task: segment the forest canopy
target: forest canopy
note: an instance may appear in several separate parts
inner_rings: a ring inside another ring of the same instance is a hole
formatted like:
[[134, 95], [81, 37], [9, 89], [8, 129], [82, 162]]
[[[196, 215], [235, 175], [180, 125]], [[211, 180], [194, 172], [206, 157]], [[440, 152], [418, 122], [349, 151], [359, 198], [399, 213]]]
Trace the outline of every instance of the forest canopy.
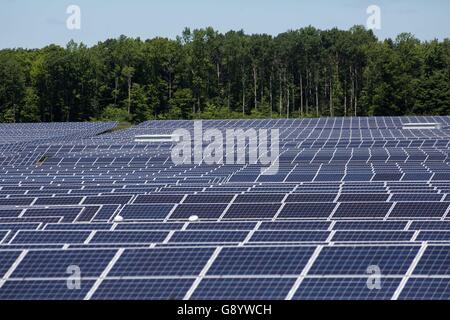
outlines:
[[378, 40], [372, 32], [361, 26], [356, 26], [347, 31], [335, 29], [321, 31], [313, 27], [292, 30], [275, 36], [264, 34], [246, 34], [242, 31], [231, 31], [224, 34], [210, 28], [194, 30], [186, 29], [175, 39], [158, 38], [143, 40], [123, 36], [101, 42], [91, 47], [72, 41], [65, 47], [50, 45], [41, 49], [0, 49], [0, 122], [37, 122], [111, 120], [137, 123], [152, 119], [292, 118], [297, 117], [342, 116], [450, 115], [450, 39], [421, 42], [409, 33], [400, 34], [396, 39]]

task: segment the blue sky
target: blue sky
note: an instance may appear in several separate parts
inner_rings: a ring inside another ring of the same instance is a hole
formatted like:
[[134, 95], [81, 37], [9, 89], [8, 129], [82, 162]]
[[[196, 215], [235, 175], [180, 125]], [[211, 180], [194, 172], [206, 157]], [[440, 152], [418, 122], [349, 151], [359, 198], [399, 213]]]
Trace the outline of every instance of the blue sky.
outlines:
[[[382, 29], [375, 32], [379, 38], [393, 37], [402, 32], [411, 32], [421, 40], [442, 39], [450, 37], [450, 20], [448, 16], [450, 9], [450, 1], [444, 0], [266, 0], [97, 0], [2, 0], [0, 4], [0, 48], [24, 47], [29, 48], [42, 47], [51, 43], [64, 45], [71, 39], [91, 45], [103, 40], [123, 34], [144, 39], [158, 36], [174, 38], [186, 27], [197, 28], [211, 26], [223, 32], [233, 29], [243, 29], [248, 33], [266, 33], [275, 35], [290, 29], [295, 29], [310, 25], [324, 29], [335, 27], [346, 29], [356, 24], [366, 24], [367, 17], [366, 10], [369, 5], [375, 4], [381, 8]], [[73, 4], [81, 8], [81, 30], [67, 30], [66, 21], [69, 16], [66, 12], [67, 7]]]

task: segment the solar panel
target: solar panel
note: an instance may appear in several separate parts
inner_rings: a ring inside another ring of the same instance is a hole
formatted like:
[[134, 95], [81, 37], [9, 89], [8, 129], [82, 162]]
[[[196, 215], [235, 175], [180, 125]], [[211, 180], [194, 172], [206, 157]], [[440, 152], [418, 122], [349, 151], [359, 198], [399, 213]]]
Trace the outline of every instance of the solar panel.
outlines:
[[298, 203], [305, 202], [333, 202], [337, 195], [338, 194], [292, 194], [287, 197], [286, 202], [300, 202]]
[[113, 257], [115, 252], [114, 250], [73, 250], [69, 251], [29, 251], [24, 258], [11, 275], [9, 279], [32, 278], [64, 278], [68, 276], [68, 272], [70, 266], [77, 266], [82, 272], [82, 277], [99, 277], [110, 261]]
[[31, 280], [29, 281], [6, 281], [0, 291], [0, 299], [3, 300], [82, 300], [94, 284], [95, 281], [89, 280], [83, 280], [79, 290], [68, 290], [67, 284], [67, 280]]
[[273, 204], [267, 203], [269, 204], [234, 204], [229, 208], [224, 217], [226, 219], [253, 219], [258, 218], [256, 219], [270, 218], [274, 217], [277, 213], [281, 205], [279, 204]]
[[228, 243], [239, 242], [244, 241], [248, 233], [244, 231], [216, 231], [212, 232], [206, 231], [185, 231], [181, 232], [176, 232], [169, 241], [172, 243]]
[[[136, 135], [164, 135], [181, 127], [193, 132], [193, 121], [149, 121], [127, 129], [100, 134], [116, 125], [111, 123], [47, 124], [0, 124], [0, 272], [3, 278], [0, 299], [248, 299], [413, 299], [448, 298], [446, 279], [449, 275], [447, 246], [450, 241], [449, 203], [450, 193], [448, 153], [450, 117], [379, 117], [373, 118], [280, 119], [264, 120], [224, 120], [204, 121], [202, 126], [223, 132], [231, 128], [279, 129], [280, 146], [279, 171], [273, 176], [261, 175], [261, 164], [191, 164], [175, 165], [171, 160], [172, 143], [140, 143], [133, 141]], [[70, 264], [80, 266], [83, 279], [81, 290], [70, 292], [66, 288], [67, 268]], [[434, 130], [403, 130], [403, 124], [418, 122], [442, 123], [442, 128]], [[366, 285], [372, 266], [381, 271], [381, 290], [372, 290]], [[244, 150], [236, 144], [234, 154]]]
[[3, 277], [7, 272], [19, 256], [21, 252], [19, 251], [1, 251], [0, 254], [0, 275]]
[[143, 231], [98, 231], [94, 236], [90, 242], [94, 244], [121, 244], [125, 243], [142, 244], [149, 244], [158, 242], [162, 242], [167, 236], [167, 232], [159, 232], [155, 231], [151, 232]]
[[26, 231], [20, 230], [16, 235], [11, 241], [12, 244], [60, 244], [79, 243], [83, 243], [87, 238], [91, 232], [79, 231]]
[[418, 247], [410, 246], [403, 247], [395, 246], [385, 247], [325, 247], [316, 260], [309, 272], [309, 275], [368, 275], [367, 271], [370, 266], [378, 266], [383, 275], [394, 275], [401, 276], [405, 275], [408, 269], [415, 257], [418, 251]]
[[368, 285], [368, 280], [364, 278], [329, 278], [325, 279], [305, 278], [298, 289], [294, 296], [294, 300], [380, 300], [390, 300], [396, 290], [400, 284], [402, 278], [381, 278], [379, 288], [374, 288], [370, 289]]
[[326, 218], [330, 216], [337, 205], [333, 203], [289, 203], [284, 206], [282, 210], [278, 216], [278, 218], [293, 218], [302, 219], [309, 218], [307, 219], [314, 218]]
[[335, 233], [332, 239], [333, 242], [395, 242], [410, 241], [414, 235], [414, 232], [400, 231], [379, 231], [375, 232], [371, 231], [339, 231]]
[[392, 203], [373, 202], [358, 202], [354, 203], [341, 203], [336, 211], [333, 216], [336, 218], [382, 218], [386, 216], [392, 206]]
[[252, 242], [281, 242], [285, 243], [296, 242], [322, 242], [327, 240], [329, 233], [322, 231], [292, 231], [288, 232], [282, 231], [256, 231], [249, 241]]
[[314, 252], [314, 247], [249, 247], [247, 248], [224, 248], [220, 253], [211, 266], [207, 274], [209, 276], [233, 276], [256, 275], [291, 275], [295, 276], [300, 274]]
[[120, 212], [120, 216], [127, 220], [160, 220], [165, 218], [171, 211], [173, 207], [172, 205], [126, 205]]
[[93, 300], [182, 300], [194, 281], [193, 279], [134, 279], [108, 280], [103, 281], [92, 297]]
[[390, 217], [401, 218], [408, 217], [412, 217], [420, 219], [423, 218], [438, 218], [443, 217], [450, 205], [450, 203], [445, 202], [441, 203], [431, 202], [425, 202], [405, 203], [401, 202], [396, 204], [393, 210], [390, 215]]
[[222, 216], [223, 212], [227, 208], [227, 204], [182, 204], [177, 206], [173, 213], [171, 214], [170, 219], [187, 219], [192, 216], [197, 216], [202, 219], [217, 219]]
[[283, 300], [289, 292], [295, 281], [295, 279], [276, 279], [266, 278], [262, 279], [256, 278], [232, 278], [228, 279], [203, 279], [193, 294], [192, 300]]
[[195, 276], [201, 273], [204, 266], [213, 254], [214, 250], [207, 248], [183, 248], [181, 249], [176, 248], [172, 249], [153, 249], [127, 250], [123, 253], [109, 273], [109, 277], [122, 277], [126, 276], [133, 277], [164, 276]]

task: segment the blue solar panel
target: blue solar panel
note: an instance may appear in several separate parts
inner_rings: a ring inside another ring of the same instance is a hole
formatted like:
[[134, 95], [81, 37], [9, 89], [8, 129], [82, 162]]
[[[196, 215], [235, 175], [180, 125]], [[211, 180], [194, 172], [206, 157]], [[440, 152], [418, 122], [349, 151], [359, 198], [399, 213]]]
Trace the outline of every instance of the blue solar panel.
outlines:
[[50, 198], [38, 198], [34, 204], [37, 205], [76, 205], [80, 203], [83, 198], [81, 197], [54, 197]]
[[79, 231], [19, 231], [13, 239], [12, 242], [14, 244], [61, 244], [78, 243], [82, 243], [86, 240], [90, 233], [91, 232]]
[[295, 281], [295, 279], [266, 279], [233, 278], [229, 279], [203, 279], [194, 292], [192, 298], [194, 300], [284, 300]]
[[450, 270], [450, 247], [442, 246], [431, 246], [426, 249], [414, 270], [414, 275], [440, 275], [444, 276], [449, 274]]
[[446, 278], [434, 278], [430, 279], [416, 278], [410, 278], [403, 289], [401, 294], [399, 298], [403, 300], [450, 300], [450, 279]]
[[295, 218], [299, 219], [312, 218], [326, 218], [330, 216], [335, 208], [336, 204], [332, 203], [289, 203], [284, 206], [281, 212], [278, 216], [278, 218]]
[[339, 231], [333, 236], [332, 241], [335, 242], [399, 242], [403, 241], [407, 242], [414, 236], [414, 232], [398, 231], [379, 231], [375, 232], [371, 231]]
[[305, 278], [298, 289], [294, 296], [294, 299], [299, 300], [390, 300], [402, 280], [399, 278], [395, 279], [389, 278], [380, 278], [379, 287], [375, 288], [371, 286], [371, 282], [366, 278], [329, 278], [325, 279]]
[[322, 231], [292, 231], [288, 232], [282, 231], [258, 231], [251, 237], [250, 242], [282, 242], [286, 243], [293, 242], [322, 242], [327, 240], [329, 233]]
[[261, 219], [266, 218], [271, 218], [275, 216], [279, 209], [281, 205], [279, 204], [273, 204], [267, 203], [269, 204], [234, 204], [229, 208], [224, 217], [226, 219], [253, 219], [257, 218]]
[[216, 243], [239, 242], [244, 241], [248, 233], [249, 232], [243, 231], [216, 231], [212, 232], [208, 231], [183, 231], [181, 232], [176, 232], [169, 241], [172, 243]]
[[390, 217], [402, 218], [406, 217], [423, 218], [438, 218], [443, 217], [450, 205], [450, 203], [444, 202], [440, 203], [434, 202], [425, 202], [405, 203], [401, 202], [396, 204], [393, 210], [390, 215]]
[[11, 267], [18, 257], [19, 257], [20, 253], [19, 251], [0, 251], [0, 278], [2, 278]]
[[203, 219], [216, 219], [222, 216], [223, 213], [227, 206], [227, 204], [180, 204], [171, 215], [169, 219], [187, 219], [192, 216], [197, 216]]
[[29, 251], [10, 277], [13, 278], [64, 278], [69, 276], [70, 266], [77, 266], [82, 273], [82, 277], [99, 277], [115, 254], [114, 250], [73, 250], [69, 251]]
[[388, 200], [389, 196], [388, 194], [364, 194], [360, 193], [362, 194], [341, 194], [339, 198], [338, 199], [339, 202], [375, 202], [379, 201], [380, 202], [384, 202]]
[[95, 281], [89, 280], [83, 280], [80, 284], [80, 289], [69, 289], [67, 285], [67, 280], [34, 280], [30, 281], [7, 281], [2, 287], [0, 291], [0, 299], [3, 300], [82, 300], [93, 285]]
[[265, 194], [261, 195], [257, 194], [247, 194], [245, 195], [239, 195], [234, 202], [235, 203], [278, 203], [282, 201], [285, 196], [284, 194]]
[[383, 275], [404, 275], [414, 259], [418, 251], [418, 247], [409, 246], [405, 247], [394, 246], [384, 247], [328, 247], [324, 248], [309, 271], [309, 275], [368, 275], [367, 271], [370, 266], [377, 266], [381, 270]]
[[126, 250], [115, 264], [108, 276], [117, 277], [129, 276], [134, 277], [157, 276], [194, 276], [199, 275], [204, 266], [212, 255], [215, 250], [207, 248], [197, 248], [195, 249], [189, 248], [175, 249], [170, 249]]
[[181, 195], [171, 195], [163, 194], [161, 195], [140, 195], [136, 198], [134, 202], [135, 204], [160, 203], [171, 203], [175, 204], [180, 202], [183, 198], [185, 196]]
[[[280, 129], [279, 171], [273, 176], [261, 175], [261, 164], [191, 164], [175, 165], [171, 160], [172, 143], [136, 143], [134, 137], [143, 134], [172, 134], [174, 130], [184, 128], [193, 133], [193, 121], [150, 121], [131, 128], [99, 134], [115, 126], [107, 123], [53, 124], [0, 124], [0, 235], [2, 239], [0, 251], [0, 272], [5, 281], [0, 293], [10, 299], [84, 299], [90, 289], [93, 299], [183, 299], [187, 295], [194, 299], [374, 299], [447, 297], [445, 282], [449, 275], [447, 246], [450, 241], [449, 204], [450, 195], [449, 133], [450, 117], [379, 117], [373, 118], [276, 119], [268, 120], [216, 120], [203, 122], [204, 127], [224, 131], [231, 128]], [[83, 279], [81, 292], [68, 292], [64, 287], [68, 264], [80, 266]], [[411, 122], [441, 122], [444, 130], [403, 130], [403, 124]], [[373, 266], [379, 267], [381, 275], [381, 290], [370, 290], [366, 284]], [[234, 153], [244, 151], [237, 144]]]
[[292, 194], [287, 197], [286, 203], [287, 202], [333, 202], [337, 195], [335, 194]]
[[124, 279], [120, 280], [104, 280], [93, 296], [93, 300], [182, 300], [194, 281], [191, 279]]
[[364, 202], [358, 202], [354, 203], [341, 203], [340, 205], [334, 214], [334, 218], [382, 218], [386, 216], [392, 206], [392, 203], [372, 202], [374, 203]]
[[167, 232], [147, 231], [98, 231], [94, 236], [90, 242], [90, 243], [95, 244], [107, 244], [112, 243], [121, 244], [126, 243], [145, 244], [149, 244], [158, 242], [162, 242], [166, 237], [168, 233]]
[[171, 211], [173, 207], [172, 205], [126, 205], [120, 212], [120, 216], [127, 220], [157, 220], [164, 219]]
[[224, 248], [211, 266], [207, 274], [210, 275], [224, 276], [264, 275], [299, 275], [307, 263], [314, 251], [314, 247], [249, 247], [247, 248]]
[[190, 195], [185, 199], [183, 203], [227, 203], [231, 202], [234, 196], [235, 195], [211, 195], [207, 194], [209, 195]]

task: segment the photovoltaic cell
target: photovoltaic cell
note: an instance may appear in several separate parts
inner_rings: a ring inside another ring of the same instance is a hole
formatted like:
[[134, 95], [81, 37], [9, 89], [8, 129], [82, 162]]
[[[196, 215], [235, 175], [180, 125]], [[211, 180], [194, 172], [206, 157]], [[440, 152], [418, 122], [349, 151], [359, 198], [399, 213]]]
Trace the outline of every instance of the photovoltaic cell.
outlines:
[[406, 272], [414, 259], [418, 251], [418, 247], [410, 246], [384, 246], [372, 247], [367, 246], [363, 247], [325, 247], [314, 263], [308, 275], [367, 275], [367, 269], [371, 266], [378, 266], [384, 275], [398, 275], [403, 276]]
[[280, 208], [281, 204], [233, 204], [226, 213], [224, 217], [226, 219], [241, 219], [270, 218], [274, 217]]
[[13, 239], [11, 244], [64, 244], [83, 243], [88, 236], [89, 236], [90, 232], [80, 231], [19, 231]]
[[167, 205], [152, 205], [146, 204], [144, 205], [126, 205], [120, 212], [120, 216], [124, 218], [124, 220], [159, 220], [164, 219], [171, 211], [174, 206], [169, 204]]
[[19, 251], [0, 251], [0, 278], [2, 278], [14, 263], [19, 256], [21, 252]]
[[446, 202], [425, 202], [405, 203], [401, 202], [396, 204], [389, 217], [396, 218], [404, 218], [408, 217], [413, 218], [438, 218], [443, 217], [450, 205], [450, 203]]
[[359, 202], [355, 203], [341, 203], [336, 211], [332, 217], [339, 218], [382, 218], [386, 216], [392, 206], [392, 203], [386, 203], [378, 202], [368, 203]]
[[132, 279], [110, 280], [106, 279], [102, 283], [93, 296], [93, 300], [182, 300], [185, 295], [192, 285], [195, 279]]
[[450, 278], [434, 278], [430, 279], [418, 278], [409, 278], [409, 279], [402, 291], [399, 299], [402, 300], [450, 300]]
[[108, 276], [115, 277], [121, 277], [125, 276], [134, 277], [157, 276], [197, 276], [201, 271], [213, 253], [215, 249], [207, 248], [175, 248], [171, 249], [154, 249], [126, 250], [115, 264]]
[[147, 244], [161, 242], [165, 239], [168, 233], [166, 232], [148, 231], [150, 232], [142, 231], [98, 231], [94, 236], [90, 242], [90, 243], [95, 244], [109, 244], [113, 243], [122, 244], [122, 243]]
[[248, 233], [249, 232], [243, 231], [216, 231], [212, 232], [208, 231], [179, 231], [174, 233], [170, 240], [170, 243], [216, 243], [239, 242], [244, 241]]
[[83, 280], [80, 285], [80, 289], [74, 290], [67, 287], [67, 280], [34, 280], [32, 281], [7, 281], [2, 287], [0, 291], [0, 300], [82, 300], [94, 284], [95, 281], [89, 280]]
[[429, 246], [425, 251], [414, 270], [414, 275], [440, 275], [444, 276], [450, 274], [450, 247], [444, 246]]
[[55, 251], [30, 251], [17, 267], [10, 278], [66, 278], [68, 275], [68, 270], [70, 266], [78, 266], [82, 272], [81, 277], [99, 277], [115, 254], [115, 250], [75, 250], [71, 251], [63, 250]]
[[368, 286], [368, 282], [367, 278], [329, 278], [323, 279], [309, 278], [305, 278], [298, 289], [294, 296], [294, 300], [378, 300], [389, 300], [391, 298], [398, 287], [402, 279], [400, 278], [382, 278], [380, 281], [380, 289]]
[[228, 276], [261, 275], [299, 275], [313, 253], [315, 248], [313, 247], [243, 247], [239, 248], [223, 248], [221, 252], [216, 259], [208, 271], [207, 275]]
[[287, 243], [292, 242], [321, 242], [326, 241], [329, 235], [329, 232], [321, 231], [288, 231], [290, 232], [282, 231], [256, 231], [250, 240], [250, 242], [283, 242]]
[[321, 218], [325, 218], [329, 217], [335, 208], [336, 204], [332, 203], [289, 203], [284, 206], [281, 212], [278, 216], [278, 218], [295, 218], [300, 219]]
[[227, 204], [182, 204], [177, 207], [171, 215], [169, 219], [187, 219], [192, 216], [197, 216], [201, 219], [216, 219], [222, 216], [223, 213], [227, 206]]
[[284, 300], [295, 282], [295, 279], [286, 279], [266, 278], [262, 279], [254, 278], [230, 278], [228, 279], [203, 279], [193, 294], [192, 300]]

